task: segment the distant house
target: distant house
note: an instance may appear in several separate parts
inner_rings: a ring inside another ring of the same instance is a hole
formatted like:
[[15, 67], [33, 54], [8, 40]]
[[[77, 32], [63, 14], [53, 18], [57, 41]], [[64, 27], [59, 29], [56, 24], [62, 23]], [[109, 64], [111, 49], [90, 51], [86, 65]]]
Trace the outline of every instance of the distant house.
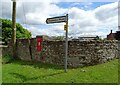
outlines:
[[109, 35], [107, 35], [107, 40], [115, 40], [115, 34], [117, 33], [112, 33], [112, 29]]
[[115, 36], [116, 40], [120, 40], [120, 31], [117, 31]]
[[81, 37], [78, 37], [79, 40], [88, 41], [92, 40], [96, 40], [99, 39], [99, 36], [85, 36]]
[[79, 39], [78, 38], [74, 38], [71, 40], [75, 41], [79, 41]]

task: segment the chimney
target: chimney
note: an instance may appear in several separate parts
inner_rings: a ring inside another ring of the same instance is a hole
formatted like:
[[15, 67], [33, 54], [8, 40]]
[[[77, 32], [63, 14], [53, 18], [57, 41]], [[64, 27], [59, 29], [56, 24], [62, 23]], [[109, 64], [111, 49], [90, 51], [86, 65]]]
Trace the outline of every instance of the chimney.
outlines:
[[112, 29], [111, 32], [112, 34]]

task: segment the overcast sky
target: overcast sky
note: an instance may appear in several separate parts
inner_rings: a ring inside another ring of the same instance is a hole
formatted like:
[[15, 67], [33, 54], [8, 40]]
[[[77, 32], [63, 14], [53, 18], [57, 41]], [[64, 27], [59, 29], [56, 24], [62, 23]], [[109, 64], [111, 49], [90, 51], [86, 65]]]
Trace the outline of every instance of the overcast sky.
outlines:
[[[46, 24], [46, 18], [50, 17], [61, 16], [66, 15], [68, 12], [69, 16], [69, 36], [75, 37], [78, 36], [94, 35], [98, 35], [105, 38], [107, 34], [109, 34], [112, 29], [114, 33], [115, 32], [118, 30], [118, 2], [113, 2], [113, 0], [105, 1], [107, 2], [87, 2], [87, 0], [83, 1], [75, 0], [66, 1], [60, 0], [37, 0], [35, 3], [35, 0], [19, 0], [17, 3], [17, 22], [21, 23], [23, 26], [31, 32], [33, 37], [37, 36], [35, 35], [40, 35], [59, 36], [63, 36], [65, 35], [64, 26], [65, 23], [51, 24]], [[0, 17], [8, 19], [12, 19], [12, 4], [11, 0], [3, 0], [2, 3], [2, 17], [0, 14]], [[114, 0], [114, 1], [118, 1], [116, 0]], [[96, 0], [92, 0], [94, 1]]]

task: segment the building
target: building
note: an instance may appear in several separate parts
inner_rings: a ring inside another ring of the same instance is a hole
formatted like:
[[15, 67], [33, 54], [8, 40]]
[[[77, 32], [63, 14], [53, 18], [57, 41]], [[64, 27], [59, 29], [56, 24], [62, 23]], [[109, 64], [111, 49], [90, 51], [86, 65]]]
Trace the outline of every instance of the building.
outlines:
[[115, 38], [118, 40], [120, 40], [120, 26], [118, 26], [118, 32], [117, 30]]
[[78, 37], [78, 39], [84, 41], [97, 40], [99, 39], [99, 36], [84, 36], [82, 37]]
[[107, 35], [107, 40], [115, 40], [115, 34], [117, 33], [112, 33], [112, 29], [109, 35]]
[[85, 41], [96, 40], [100, 39], [99, 36], [93, 35], [89, 35], [85, 36], [86, 35], [75, 38], [72, 38], [73, 41]]
[[115, 36], [116, 40], [120, 40], [120, 31], [117, 31]]

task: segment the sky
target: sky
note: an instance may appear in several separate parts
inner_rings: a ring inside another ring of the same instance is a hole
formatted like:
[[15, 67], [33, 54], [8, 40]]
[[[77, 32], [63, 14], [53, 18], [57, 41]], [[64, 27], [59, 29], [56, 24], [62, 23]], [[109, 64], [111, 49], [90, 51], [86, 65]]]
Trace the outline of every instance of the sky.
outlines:
[[[114, 30], [112, 31], [115, 32], [118, 30], [118, 10], [119, 6], [117, 0], [106, 0], [106, 2], [105, 2], [101, 0], [101, 2], [98, 0], [97, 1], [93, 0], [93, 1], [91, 0], [91, 2], [86, 0], [68, 0], [70, 1], [66, 0], [36, 0], [38, 1], [32, 0], [18, 0], [17, 3], [17, 22], [23, 25], [23, 27], [27, 29], [32, 33], [32, 37], [34, 37], [37, 35], [59, 36], [65, 36], [65, 34], [64, 27], [65, 23], [45, 24], [47, 23], [45, 22], [47, 18], [59, 16], [63, 16], [67, 14], [68, 14], [69, 17], [68, 22], [69, 27], [68, 28], [69, 32], [68, 33], [69, 37], [89, 36], [95, 36], [97, 35], [103, 38], [105, 38], [110, 32], [110, 30]], [[0, 18], [12, 19], [12, 1], [10, 0], [3, 0], [2, 3], [2, 13], [0, 16]]]

